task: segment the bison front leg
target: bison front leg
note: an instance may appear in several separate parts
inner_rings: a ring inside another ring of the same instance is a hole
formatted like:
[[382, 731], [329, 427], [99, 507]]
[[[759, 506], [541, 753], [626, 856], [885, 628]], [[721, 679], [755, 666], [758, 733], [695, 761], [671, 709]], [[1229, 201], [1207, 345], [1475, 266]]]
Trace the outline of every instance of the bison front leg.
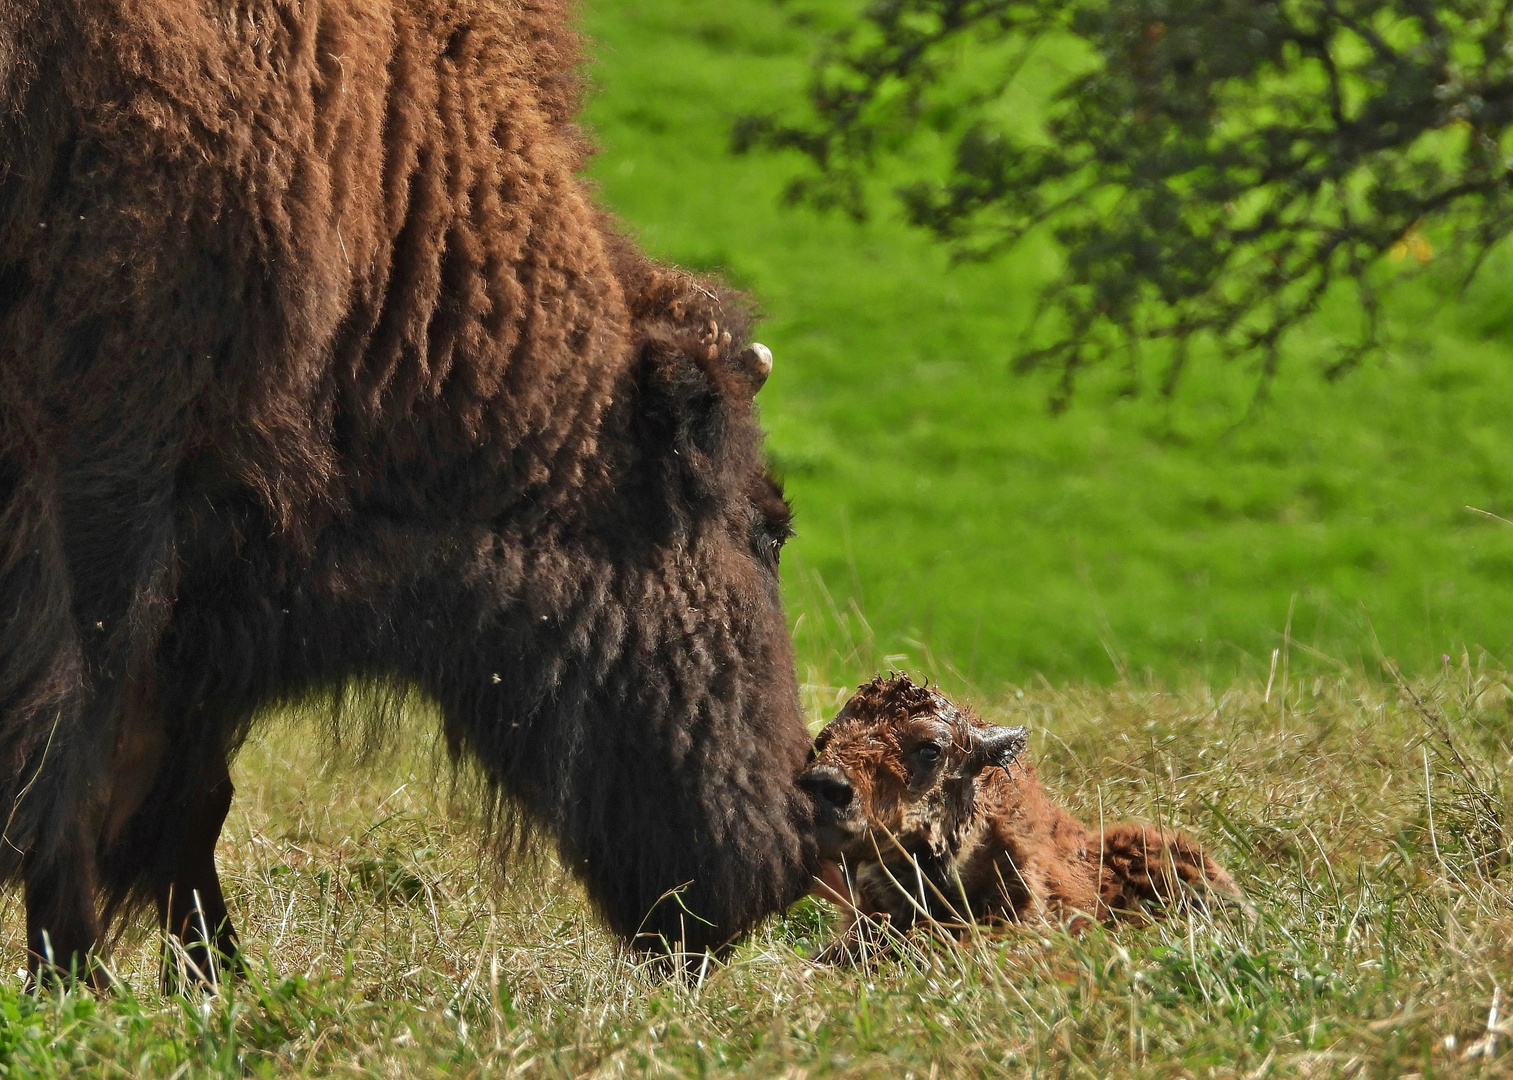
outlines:
[[46, 862], [32, 855], [25, 864], [25, 903], [27, 923], [28, 967], [33, 981], [47, 983], [62, 977], [77, 979], [97, 989], [105, 989], [109, 980], [95, 958], [95, 950], [101, 938], [101, 923], [97, 909], [98, 871], [95, 855], [96, 831], [89, 826], [99, 816], [84, 814], [65, 840], [49, 851]]
[[232, 801], [234, 787], [224, 766], [188, 794], [175, 810], [181, 830], [171, 871], [154, 883], [159, 922], [166, 930], [171, 942], [164, 955], [163, 984], [167, 993], [189, 985], [216, 986], [222, 973], [230, 968], [239, 952], [238, 938], [228, 912], [214, 860], [215, 848]]
[[115, 418], [80, 417], [76, 440], [58, 462], [57, 514], [60, 520], [61, 553], [66, 560], [72, 587], [69, 602], [78, 659], [77, 689], [59, 709], [24, 790], [17, 796], [18, 810], [39, 822], [23, 860], [30, 968], [41, 979], [71, 974], [99, 987], [109, 981], [94, 954], [103, 936], [100, 914], [101, 857], [115, 767], [115, 740], [128, 713], [150, 707], [152, 657], [172, 603], [174, 553], [173, 474], [152, 445], [122, 434]]
[[[29, 789], [16, 801], [37, 800], [37, 808], [25, 808], [42, 822], [23, 861], [28, 932], [29, 967], [34, 978], [75, 977], [101, 989], [109, 980], [95, 953], [102, 939], [100, 908], [103, 851], [106, 845], [111, 798], [122, 767], [109, 743], [110, 735], [129, 723], [122, 715], [144, 707], [144, 666], [125, 656], [133, 642], [89, 641], [87, 634], [82, 651], [91, 679], [84, 702], [77, 712], [62, 711], [31, 775]], [[96, 638], [103, 637], [104, 620], [96, 620]]]

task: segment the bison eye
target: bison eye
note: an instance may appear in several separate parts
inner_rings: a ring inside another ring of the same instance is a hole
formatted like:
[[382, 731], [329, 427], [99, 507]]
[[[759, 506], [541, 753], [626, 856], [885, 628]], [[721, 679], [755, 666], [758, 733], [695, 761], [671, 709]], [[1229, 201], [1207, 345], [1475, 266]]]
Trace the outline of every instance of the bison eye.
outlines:
[[776, 569], [784, 543], [794, 535], [792, 508], [784, 497], [781, 484], [769, 474], [762, 473], [752, 494], [751, 544], [755, 555], [770, 567]]
[[764, 521], [758, 525], [754, 539], [754, 545], [759, 556], [771, 566], [776, 567], [780, 559], [781, 552], [787, 540], [795, 535], [791, 527], [785, 522], [772, 522]]
[[942, 752], [939, 746], [927, 743], [920, 746], [914, 752], [915, 759], [922, 765], [927, 767], [933, 765], [940, 759]]

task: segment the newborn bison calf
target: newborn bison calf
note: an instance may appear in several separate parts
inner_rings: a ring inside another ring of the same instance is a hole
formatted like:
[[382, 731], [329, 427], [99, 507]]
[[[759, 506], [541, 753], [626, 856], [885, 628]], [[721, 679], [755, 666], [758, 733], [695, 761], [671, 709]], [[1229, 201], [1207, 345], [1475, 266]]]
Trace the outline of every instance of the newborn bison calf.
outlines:
[[847, 904], [855, 916], [885, 917], [900, 929], [921, 921], [960, 926], [963, 920], [1051, 918], [1079, 931], [1089, 920], [1136, 915], [1166, 906], [1186, 893], [1243, 905], [1242, 895], [1228, 874], [1187, 835], [1149, 825], [1121, 823], [1096, 831], [1076, 820], [1048, 797], [1025, 753], [1026, 728], [990, 726], [930, 689], [901, 676], [865, 684], [817, 737], [809, 764], [799, 781], [817, 804], [822, 853], [843, 866], [844, 878], [826, 879], [831, 898]]

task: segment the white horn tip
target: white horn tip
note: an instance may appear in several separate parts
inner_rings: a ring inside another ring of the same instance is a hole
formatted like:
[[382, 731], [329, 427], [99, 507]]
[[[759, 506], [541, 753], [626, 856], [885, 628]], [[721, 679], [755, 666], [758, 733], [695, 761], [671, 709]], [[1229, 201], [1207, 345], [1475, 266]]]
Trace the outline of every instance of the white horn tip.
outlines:
[[741, 359], [760, 383], [765, 382], [773, 369], [773, 355], [769, 348], [762, 344], [754, 342], [743, 351]]

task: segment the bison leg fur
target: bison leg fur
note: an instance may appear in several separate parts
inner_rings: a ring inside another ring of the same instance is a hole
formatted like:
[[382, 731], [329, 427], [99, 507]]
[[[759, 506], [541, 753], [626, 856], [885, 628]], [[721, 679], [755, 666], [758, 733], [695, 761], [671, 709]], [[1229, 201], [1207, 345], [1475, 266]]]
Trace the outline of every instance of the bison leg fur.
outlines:
[[101, 936], [101, 923], [96, 905], [97, 869], [94, 857], [94, 837], [82, 829], [75, 829], [67, 842], [45, 863], [30, 858], [25, 868], [25, 905], [27, 922], [28, 968], [35, 984], [76, 979], [98, 990], [108, 987], [108, 979], [94, 955]]
[[[23, 863], [31, 970], [44, 978], [70, 974], [100, 988], [109, 980], [94, 955], [103, 935], [100, 913], [101, 851], [109, 810], [107, 799], [122, 711], [150, 704], [151, 657], [166, 616], [173, 556], [172, 474], [148, 469], [142, 481], [104, 461], [64, 460], [60, 485], [63, 546], [73, 584], [70, 607], [75, 627], [81, 679], [60, 708], [25, 793], [17, 794], [20, 810], [39, 821]], [[115, 558], [101, 559], [101, 551], [114, 551]]]
[[215, 986], [239, 954], [238, 938], [228, 912], [214, 860], [215, 848], [235, 791], [229, 776], [223, 768], [211, 782], [184, 801], [181, 812], [182, 830], [173, 871], [154, 884], [159, 922], [172, 940], [164, 955], [163, 984], [168, 993], [188, 985]]

